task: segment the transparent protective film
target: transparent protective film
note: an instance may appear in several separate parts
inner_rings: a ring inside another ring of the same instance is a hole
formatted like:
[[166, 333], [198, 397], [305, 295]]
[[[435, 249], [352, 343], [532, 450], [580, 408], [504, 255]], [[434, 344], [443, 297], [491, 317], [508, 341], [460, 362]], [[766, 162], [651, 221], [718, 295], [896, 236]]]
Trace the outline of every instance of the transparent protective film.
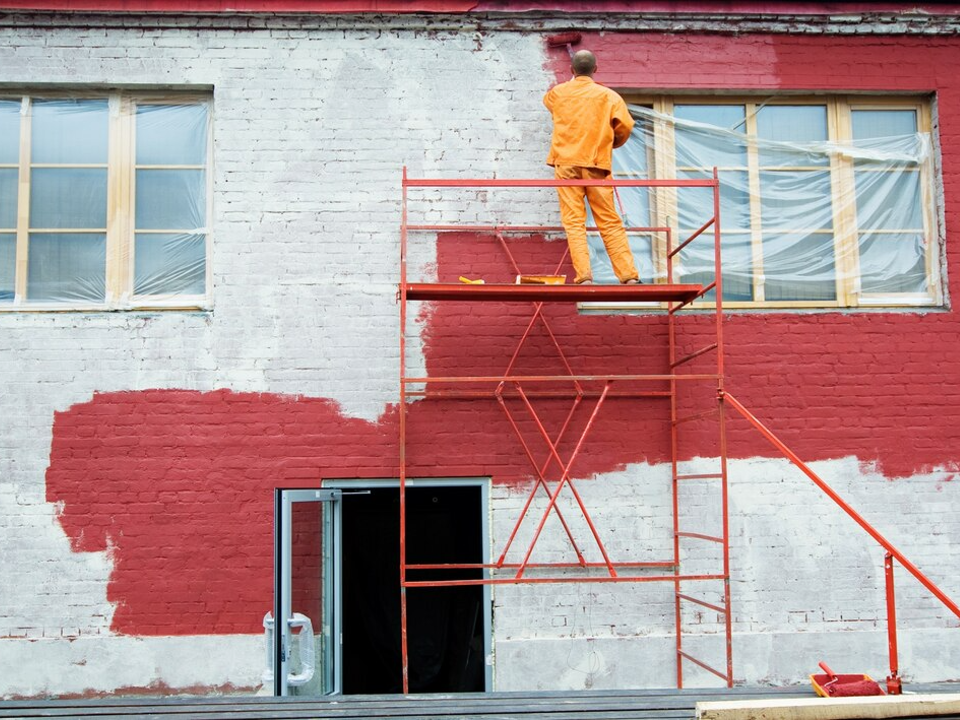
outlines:
[[134, 261], [134, 296], [203, 295], [206, 290], [206, 171], [208, 115], [206, 105], [176, 105], [140, 104], [136, 109], [135, 240], [133, 249]]
[[17, 101], [0, 100], [0, 305], [12, 303], [15, 298], [16, 286], [16, 237], [18, 202], [18, 184], [20, 153], [20, 118], [22, 103]]
[[16, 236], [11, 233], [0, 233], [0, 304], [7, 303], [12, 303], [15, 297], [15, 270], [16, 248]]
[[42, 308], [48, 306], [125, 308], [142, 304], [176, 307], [201, 304], [207, 293], [208, 105], [201, 101], [184, 104], [136, 99], [114, 91], [102, 97], [28, 97], [0, 101], [0, 305]]
[[[731, 301], [856, 305], [862, 296], [909, 304], [939, 303], [939, 280], [931, 192], [931, 143], [928, 133], [918, 132], [917, 109], [850, 109], [846, 125], [849, 138], [839, 141], [831, 135], [827, 104], [767, 105], [725, 104], [675, 103], [672, 116], [642, 106], [629, 106], [637, 122], [628, 144], [614, 152], [614, 178], [702, 179], [712, 177], [713, 167], [719, 168], [723, 298]], [[711, 188], [618, 189], [618, 208], [628, 228], [655, 228], [647, 233], [639, 229], [629, 234], [642, 279], [646, 282], [666, 281], [665, 227], [672, 230], [674, 247], [699, 229], [714, 214]], [[683, 249], [674, 266], [674, 282], [711, 283], [714, 271], [712, 228]], [[616, 282], [598, 236], [590, 238], [595, 280]]]
[[37, 99], [32, 101], [30, 115], [31, 123], [29, 205], [29, 232], [26, 289], [26, 300], [44, 303], [99, 304], [106, 300], [106, 251], [108, 176], [109, 106], [106, 99]]

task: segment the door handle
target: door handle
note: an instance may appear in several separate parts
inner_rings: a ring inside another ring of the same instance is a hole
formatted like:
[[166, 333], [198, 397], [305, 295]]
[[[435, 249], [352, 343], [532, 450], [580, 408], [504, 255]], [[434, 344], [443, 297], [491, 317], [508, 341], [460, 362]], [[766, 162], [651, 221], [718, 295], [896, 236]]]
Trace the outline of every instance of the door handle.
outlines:
[[292, 618], [287, 621], [288, 627], [293, 628], [300, 627], [299, 640], [299, 652], [301, 672], [296, 674], [289, 674], [287, 679], [288, 685], [295, 686], [303, 685], [311, 680], [315, 672], [316, 666], [315, 638], [311, 619], [299, 613], [294, 613]]
[[[316, 668], [315, 636], [310, 618], [300, 613], [294, 613], [292, 618], [288, 619], [287, 624], [289, 628], [300, 628], [299, 643], [300, 672], [288, 674], [286, 683], [290, 686], [301, 686], [310, 681], [315, 674]], [[272, 684], [274, 676], [274, 657], [273, 648], [274, 620], [269, 612], [264, 616], [263, 623], [265, 634], [266, 662], [266, 669], [263, 674], [263, 682], [267, 685]], [[284, 646], [280, 649], [285, 658], [290, 649]]]

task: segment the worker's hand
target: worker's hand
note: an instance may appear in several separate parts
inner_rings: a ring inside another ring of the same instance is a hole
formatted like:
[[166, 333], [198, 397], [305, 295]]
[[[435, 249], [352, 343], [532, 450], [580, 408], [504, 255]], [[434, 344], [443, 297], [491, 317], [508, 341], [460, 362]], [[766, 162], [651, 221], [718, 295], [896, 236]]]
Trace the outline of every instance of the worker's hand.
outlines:
[[631, 133], [631, 129], [621, 123], [618, 119], [614, 118], [611, 122], [614, 133], [614, 138], [613, 147], [618, 148], [624, 145], [628, 140]]

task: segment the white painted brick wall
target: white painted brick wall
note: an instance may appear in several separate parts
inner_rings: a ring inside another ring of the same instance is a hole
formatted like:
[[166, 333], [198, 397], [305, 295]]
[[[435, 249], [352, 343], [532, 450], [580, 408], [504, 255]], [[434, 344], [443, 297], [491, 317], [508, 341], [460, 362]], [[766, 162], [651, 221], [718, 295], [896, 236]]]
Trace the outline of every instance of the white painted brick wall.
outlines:
[[[0, 599], [0, 668], [0, 695], [109, 691], [124, 687], [250, 687], [258, 682], [261, 656], [258, 638], [128, 638], [108, 634], [113, 608], [106, 598], [110, 553], [73, 553], [44, 495], [53, 415], [100, 392], [151, 388], [230, 389], [331, 397], [350, 415], [373, 420], [396, 398], [396, 304], [400, 169], [406, 163], [412, 176], [548, 176], [542, 163], [549, 131], [539, 99], [550, 84], [540, 37], [505, 31], [478, 39], [472, 32], [421, 32], [389, 28], [350, 30], [342, 20], [280, 21], [221, 18], [197, 29], [198, 19], [183, 19], [180, 28], [160, 28], [149, 18], [143, 28], [83, 29], [52, 19], [45, 28], [0, 27], [0, 80], [6, 83], [213, 85], [215, 146], [213, 238], [214, 313], [0, 314]], [[796, 682], [824, 659], [882, 676], [884, 656], [881, 554], [784, 462], [760, 460], [731, 463], [733, 588], [737, 678], [750, 682]], [[667, 685], [673, 681], [672, 605], [667, 585], [498, 588], [496, 592], [496, 680], [498, 689]], [[939, 485], [924, 476], [891, 483], [844, 460], [818, 464], [819, 471], [952, 594], [960, 595], [955, 569], [960, 563], [960, 491], [956, 483]], [[670, 554], [668, 467], [633, 466], [580, 485], [599, 519], [616, 528], [615, 550], [649, 542], [656, 554]], [[960, 679], [956, 622], [898, 572], [903, 666], [915, 680]], [[552, 206], [525, 195], [489, 205], [497, 219], [548, 207], [542, 222], [557, 223]], [[495, 488], [494, 536], [509, 528], [519, 499], [511, 490]], [[438, 199], [423, 219], [479, 219], [477, 206]], [[429, 264], [434, 248], [418, 248], [417, 266]], [[697, 629], [717, 633], [716, 620], [705, 614]], [[640, 499], [630, 493], [636, 484], [658, 489]], [[358, 377], [357, 357], [369, 368]], [[613, 487], [617, 504], [603, 500]]]
[[[888, 675], [883, 550], [787, 460], [730, 460], [731, 583], [735, 677], [741, 682], [782, 685], [803, 682], [820, 660], [879, 678]], [[496, 587], [497, 689], [516, 690], [529, 687], [574, 689], [672, 685], [674, 681], [674, 614], [671, 583], [611, 585], [548, 585]], [[952, 598], [960, 594], [960, 581], [954, 569], [960, 566], [960, 490], [955, 482], [938, 481], [936, 473], [898, 481], [923, 490], [898, 489], [887, 479], [849, 458], [811, 464], [814, 470]], [[635, 466], [576, 484], [595, 521], [613, 559], [668, 559], [672, 556], [669, 466]], [[901, 672], [910, 681], [950, 681], [957, 677], [957, 620], [900, 566], [895, 567]], [[723, 625], [720, 615], [687, 603], [684, 615], [684, 649], [717, 668], [724, 668]], [[685, 487], [698, 489], [681, 496], [681, 530], [719, 533], [718, 499], [705, 490], [717, 481], [686, 481]], [[507, 537], [527, 494], [495, 487], [493, 537]], [[684, 540], [683, 572], [717, 572], [722, 563], [719, 554], [695, 540]], [[569, 545], [558, 523], [548, 527], [535, 550], [565, 560]], [[683, 592], [718, 604], [721, 600], [719, 583], [686, 583]], [[684, 675], [692, 685], [713, 685], [718, 680], [687, 662]], [[717, 467], [716, 457], [686, 462], [682, 472], [708, 472]], [[591, 561], [599, 559], [582, 522], [574, 534]], [[576, 517], [571, 500], [561, 508], [572, 526]], [[627, 547], [649, 548], [651, 553], [623, 554]], [[525, 552], [529, 541], [522, 530], [517, 541]], [[697, 504], [703, 509], [698, 517], [685, 512]], [[541, 513], [531, 513], [534, 525]]]

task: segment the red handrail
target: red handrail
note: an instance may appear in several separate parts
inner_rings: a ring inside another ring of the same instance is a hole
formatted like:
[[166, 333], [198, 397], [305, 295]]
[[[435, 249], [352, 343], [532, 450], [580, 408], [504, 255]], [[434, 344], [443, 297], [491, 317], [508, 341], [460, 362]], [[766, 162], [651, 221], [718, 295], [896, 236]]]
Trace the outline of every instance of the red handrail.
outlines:
[[846, 502], [777, 437], [738, 401], [729, 393], [721, 392], [721, 401], [729, 404], [754, 426], [761, 434], [814, 482], [817, 486], [909, 572], [946, 607], [960, 619], [960, 608], [936, 585], [875, 528], [869, 523]]

